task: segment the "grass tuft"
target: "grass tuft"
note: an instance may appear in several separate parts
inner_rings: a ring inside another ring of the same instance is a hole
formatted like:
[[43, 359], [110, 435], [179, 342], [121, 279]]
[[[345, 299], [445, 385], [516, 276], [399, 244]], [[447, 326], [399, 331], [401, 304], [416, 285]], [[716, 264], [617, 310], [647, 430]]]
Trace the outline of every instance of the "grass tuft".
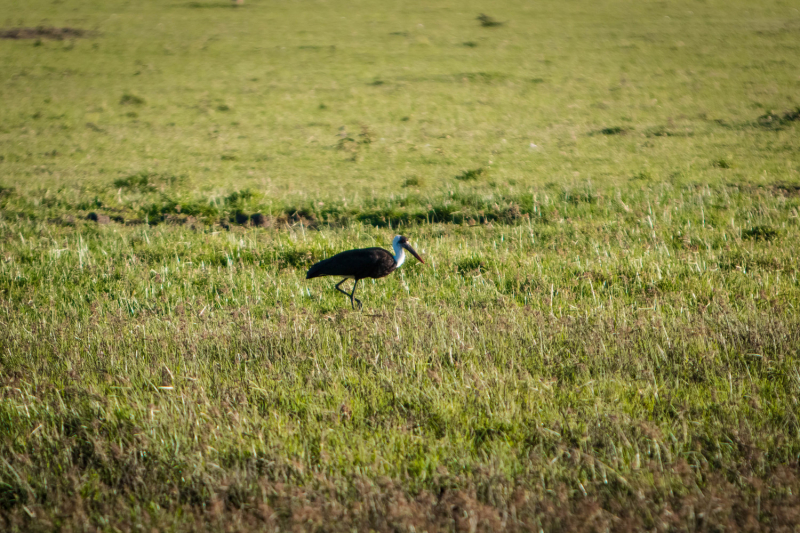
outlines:
[[150, 182], [150, 175], [147, 173], [140, 173], [117, 179], [113, 182], [113, 186], [115, 187], [143, 192], [155, 191], [155, 187]]
[[487, 272], [491, 267], [491, 262], [485, 258], [477, 255], [473, 255], [456, 262], [456, 266], [459, 272], [463, 274], [472, 273], [480, 273]]
[[403, 181], [402, 187], [417, 187], [417, 188], [425, 186], [425, 180], [416, 176], [410, 176]]
[[628, 132], [621, 127], [615, 126], [613, 127], [609, 127], [601, 129], [600, 133], [604, 135], [622, 135]]
[[755, 227], [742, 231], [742, 236], [744, 239], [757, 240], [770, 241], [775, 240], [779, 235], [779, 231], [769, 226], [755, 226]]
[[482, 13], [476, 18], [480, 23], [482, 27], [498, 27], [504, 24], [504, 22], [501, 22], [488, 15]]
[[466, 170], [455, 176], [456, 179], [462, 181], [473, 181], [477, 180], [486, 173], [486, 169], [483, 167], [478, 167], [480, 168]]
[[139, 106], [145, 104], [145, 100], [141, 97], [130, 93], [124, 93], [120, 100], [120, 105], [135, 105]]

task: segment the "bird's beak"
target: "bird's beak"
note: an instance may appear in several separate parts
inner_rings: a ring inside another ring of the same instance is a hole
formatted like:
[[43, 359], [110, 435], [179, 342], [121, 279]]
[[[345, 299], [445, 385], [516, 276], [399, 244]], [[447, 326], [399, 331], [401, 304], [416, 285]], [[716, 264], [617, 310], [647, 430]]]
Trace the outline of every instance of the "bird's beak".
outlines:
[[419, 255], [409, 244], [405, 243], [402, 246], [407, 250], [419, 261], [424, 264], [425, 263], [421, 257]]

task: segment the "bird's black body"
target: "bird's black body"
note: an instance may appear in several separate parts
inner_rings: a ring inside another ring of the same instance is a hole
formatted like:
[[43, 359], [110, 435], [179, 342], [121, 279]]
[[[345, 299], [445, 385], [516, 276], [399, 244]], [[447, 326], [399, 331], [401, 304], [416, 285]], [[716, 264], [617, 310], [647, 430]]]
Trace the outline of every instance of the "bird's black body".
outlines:
[[[404, 236], [396, 236], [393, 242], [393, 246], [398, 255], [393, 256], [390, 252], [382, 248], [376, 247], [345, 251], [314, 264], [307, 272], [307, 279], [325, 276], [341, 276], [345, 278], [336, 285], [336, 289], [350, 297], [353, 309], [355, 300], [361, 308], [361, 302], [353, 297], [359, 280], [367, 278], [381, 278], [387, 276], [398, 268], [398, 261], [402, 264], [404, 260], [403, 249], [407, 250], [422, 263], [425, 263], [409, 244]], [[354, 285], [351, 293], [346, 292], [339, 286], [350, 278], [354, 279]]]
[[345, 251], [317, 263], [310, 268], [307, 273], [307, 279], [324, 276], [341, 276], [358, 280], [366, 278], [381, 278], [393, 272], [396, 268], [396, 261], [390, 252], [381, 247], [368, 248]]

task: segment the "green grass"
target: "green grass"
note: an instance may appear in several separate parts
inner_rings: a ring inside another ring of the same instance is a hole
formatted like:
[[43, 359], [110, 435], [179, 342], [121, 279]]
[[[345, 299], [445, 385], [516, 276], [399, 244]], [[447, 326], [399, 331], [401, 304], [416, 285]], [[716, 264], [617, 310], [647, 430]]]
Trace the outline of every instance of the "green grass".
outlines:
[[[8, 531], [279, 531], [636, 531], [794, 530], [800, 500], [800, 397], [799, 165], [800, 13], [788, 3], [499, 2], [348, 3], [217, 2], [0, 2], [4, 28], [70, 27], [87, 33], [32, 31], [30, 39], [0, 39], [0, 317], [0, 525]], [[394, 234], [406, 233], [427, 264], [410, 261], [388, 278], [358, 284], [364, 312], [354, 312], [332, 279], [303, 279], [310, 264], [347, 248], [389, 245]]]

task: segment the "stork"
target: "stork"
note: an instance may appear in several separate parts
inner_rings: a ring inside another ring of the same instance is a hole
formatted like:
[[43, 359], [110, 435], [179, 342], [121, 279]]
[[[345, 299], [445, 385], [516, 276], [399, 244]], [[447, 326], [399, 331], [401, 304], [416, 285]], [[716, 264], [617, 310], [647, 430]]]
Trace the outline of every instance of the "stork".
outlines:
[[[359, 280], [366, 278], [382, 278], [399, 268], [405, 262], [405, 255], [404, 250], [408, 250], [417, 260], [424, 264], [423, 260], [411, 246], [405, 236], [397, 235], [393, 240], [392, 244], [394, 255], [382, 248], [376, 247], [350, 250], [342, 252], [315, 264], [308, 270], [306, 279], [310, 279], [323, 276], [345, 276], [335, 287], [337, 290], [350, 297], [352, 309], [354, 309], [354, 301], [359, 303], [359, 310], [362, 306], [361, 301], [354, 298], [356, 287]], [[352, 292], [348, 293], [339, 287], [347, 280], [351, 278], [355, 280]]]

